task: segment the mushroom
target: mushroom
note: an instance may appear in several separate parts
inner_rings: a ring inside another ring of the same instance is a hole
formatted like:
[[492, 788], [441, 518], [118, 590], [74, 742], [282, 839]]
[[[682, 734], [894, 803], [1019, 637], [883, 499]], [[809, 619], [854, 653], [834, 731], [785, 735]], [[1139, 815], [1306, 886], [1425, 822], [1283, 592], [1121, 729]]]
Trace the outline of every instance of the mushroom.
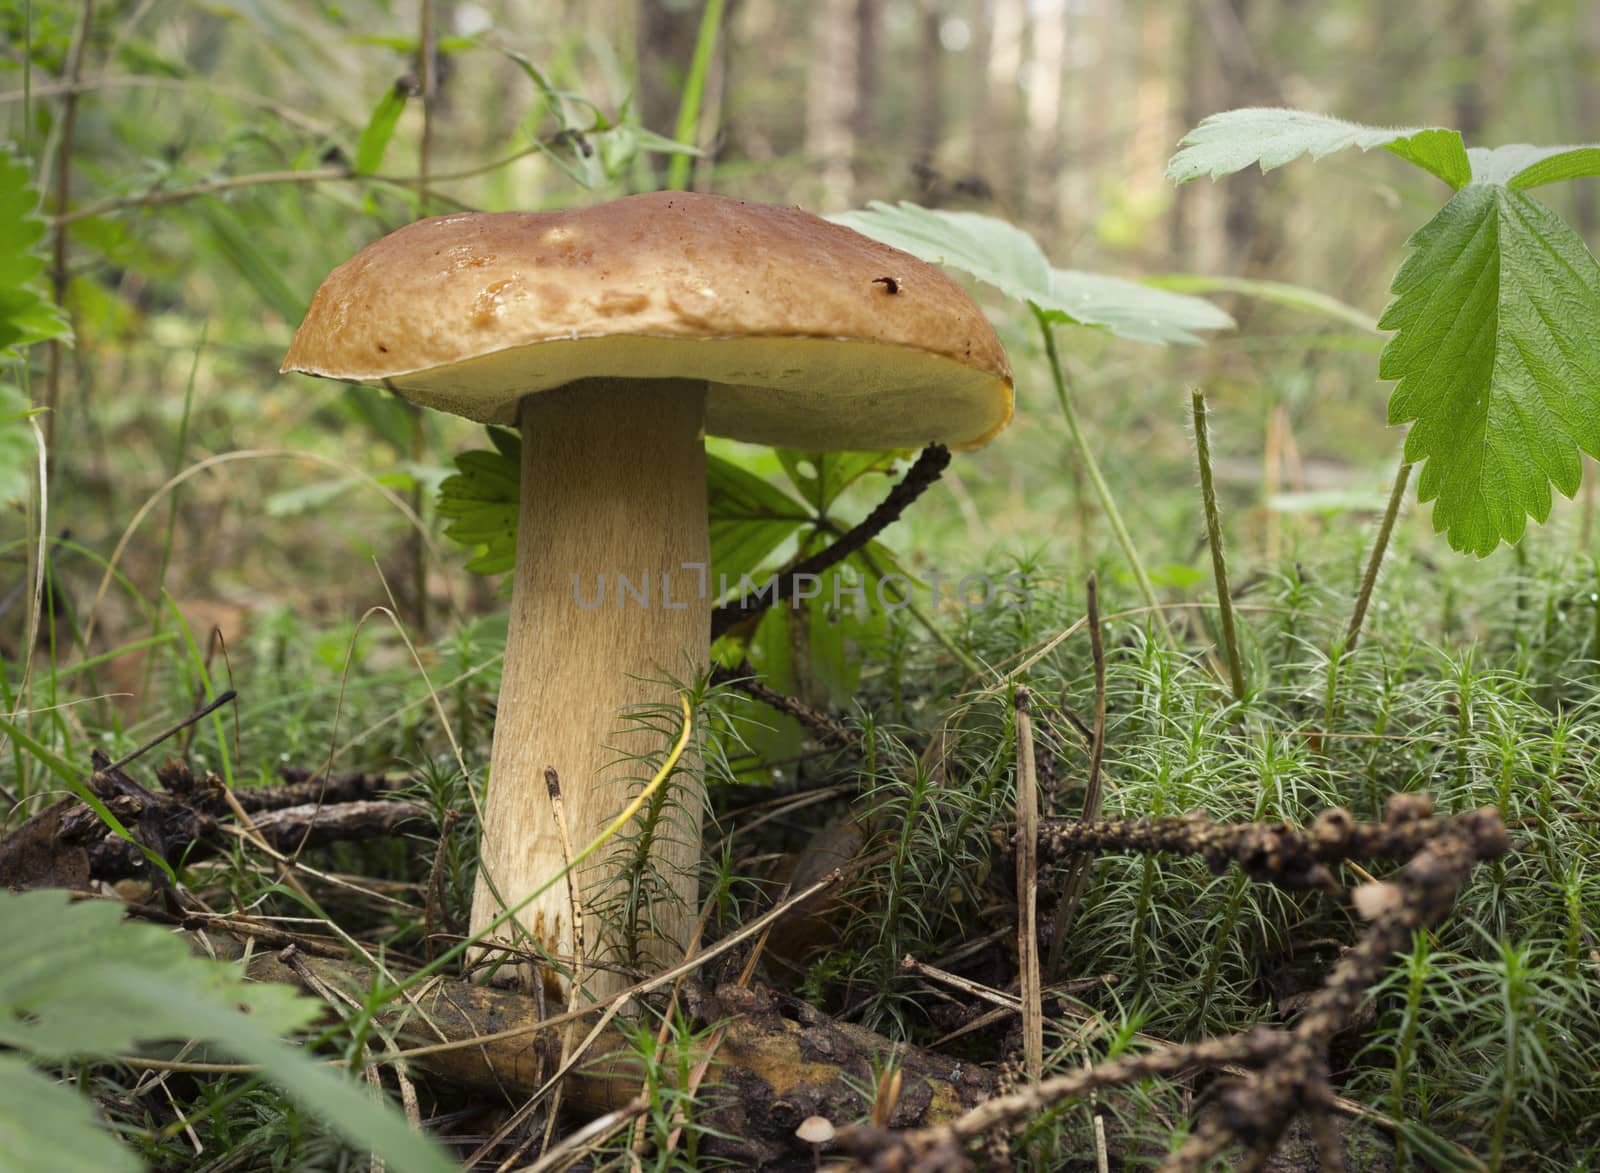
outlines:
[[[622, 710], [671, 701], [669, 678], [691, 677], [707, 665], [710, 603], [705, 433], [806, 450], [880, 449], [940, 442], [960, 449], [981, 446], [1009, 422], [1012, 377], [1004, 351], [977, 305], [939, 270], [895, 249], [799, 210], [686, 192], [632, 196], [574, 212], [452, 214], [421, 220], [378, 240], [335, 269], [319, 288], [281, 368], [348, 382], [379, 384], [412, 401], [482, 422], [521, 426], [522, 474], [513, 591], [471, 923], [475, 933], [564, 868], [564, 857], [545, 782], [547, 766], [559, 776], [572, 840], [583, 843], [626, 802], [618, 729]], [[680, 813], [672, 831], [655, 835], [653, 863], [672, 891], [656, 902], [642, 960], [678, 961], [696, 915], [703, 788], [694, 765], [674, 779]], [[516, 915], [521, 928], [553, 957], [573, 956], [567, 886], [556, 883]], [[591, 908], [606, 884], [591, 868], [577, 880], [582, 908]], [[603, 971], [585, 978], [585, 989], [599, 998], [626, 983]], [[588, 956], [604, 956], [590, 917], [584, 923]], [[547, 985], [561, 995], [563, 980], [547, 972]]]
[[818, 1115], [813, 1115], [804, 1119], [795, 1131], [795, 1137], [812, 1148], [815, 1168], [821, 1169], [821, 1147], [832, 1141], [836, 1135], [836, 1129], [828, 1118]]

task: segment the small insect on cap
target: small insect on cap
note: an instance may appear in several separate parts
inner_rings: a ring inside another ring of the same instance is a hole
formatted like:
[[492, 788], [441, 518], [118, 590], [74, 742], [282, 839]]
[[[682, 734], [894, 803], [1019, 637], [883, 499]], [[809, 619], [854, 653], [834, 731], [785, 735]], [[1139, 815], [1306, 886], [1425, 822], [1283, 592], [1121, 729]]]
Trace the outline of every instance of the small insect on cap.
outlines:
[[707, 384], [706, 427], [710, 434], [810, 450], [878, 449], [940, 442], [959, 449], [982, 446], [1007, 424], [1012, 412], [1012, 376], [1006, 354], [978, 306], [942, 272], [901, 251], [799, 210], [683, 191], [631, 196], [580, 211], [446, 215], [418, 221], [375, 242], [333, 271], [318, 291], [281, 368], [347, 381], [382, 384], [413, 401], [483, 422], [513, 423], [521, 397], [591, 377], [693, 380]]

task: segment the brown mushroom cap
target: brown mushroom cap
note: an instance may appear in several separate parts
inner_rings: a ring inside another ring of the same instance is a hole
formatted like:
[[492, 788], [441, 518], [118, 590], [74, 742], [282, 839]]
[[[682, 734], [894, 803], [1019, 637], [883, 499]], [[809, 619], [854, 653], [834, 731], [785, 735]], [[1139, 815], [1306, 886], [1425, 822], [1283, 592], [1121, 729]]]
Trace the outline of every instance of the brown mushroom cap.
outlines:
[[707, 431], [737, 439], [818, 450], [916, 446], [935, 441], [966, 448], [982, 446], [1010, 420], [1011, 371], [1005, 354], [979, 307], [946, 275], [910, 255], [797, 209], [693, 193], [663, 192], [635, 196], [572, 212], [451, 214], [418, 221], [373, 243], [328, 275], [293, 341], [282, 370], [387, 386], [413, 401], [483, 422], [512, 423], [520, 397], [592, 376], [707, 381]]

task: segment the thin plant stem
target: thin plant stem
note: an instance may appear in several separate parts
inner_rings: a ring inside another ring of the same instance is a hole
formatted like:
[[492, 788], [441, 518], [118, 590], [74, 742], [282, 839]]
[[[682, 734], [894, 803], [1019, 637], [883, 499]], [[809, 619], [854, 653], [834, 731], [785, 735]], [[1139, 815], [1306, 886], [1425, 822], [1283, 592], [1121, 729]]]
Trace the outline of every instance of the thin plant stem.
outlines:
[[[188, 444], [195, 386], [202, 354], [207, 343], [209, 328], [208, 323], [202, 326], [201, 337], [195, 349], [185, 390], [185, 396], [169, 476], [176, 476], [181, 472]], [[178, 519], [180, 494], [175, 490], [170, 497], [157, 577], [157, 595], [165, 593]], [[142, 718], [158, 656], [153, 654], [146, 658], [140, 684], [140, 694], [136, 701], [137, 710]], [[165, 611], [156, 607], [152, 615], [150, 638], [156, 640], [163, 634]]]
[[[418, 525], [412, 531], [410, 540], [411, 566], [413, 574], [414, 616], [420, 638], [425, 641], [429, 638], [430, 622], [427, 576], [429, 567], [427, 526], [422, 516], [426, 503], [426, 495], [421, 479], [414, 473], [410, 501], [411, 509], [418, 519]], [[415, 469], [420, 469], [427, 454], [427, 432], [423, 409], [417, 405], [407, 402], [411, 417], [411, 457]]]
[[1176, 651], [1176, 643], [1162, 611], [1156, 594], [1093, 453], [1080, 428], [1054, 338], [1053, 328], [1044, 312], [1036, 306], [1031, 306], [1043, 337], [1046, 354], [1059, 403], [1080, 461], [1094, 489], [1106, 518], [1134, 576], [1139, 589], [1167, 646]]
[[[69, 275], [67, 260], [67, 232], [60, 220], [70, 206], [72, 167], [78, 100], [77, 92], [69, 91], [62, 103], [59, 137], [56, 141], [55, 223], [53, 229], [51, 278], [53, 299], [56, 305], [64, 307]], [[46, 414], [44, 424], [46, 444], [51, 451], [55, 450], [56, 422], [60, 409], [60, 387], [65, 349], [60, 338], [53, 338], [47, 343]], [[94, 17], [94, 0], [84, 0], [70, 46], [65, 71], [66, 82], [75, 86], [81, 74]]]
[[1373, 546], [1343, 643], [1342, 652], [1353, 651], [1359, 640], [1367, 611], [1375, 585], [1407, 487], [1412, 465], [1402, 457], [1387, 506]]
[[422, 110], [422, 124], [418, 153], [418, 204], [421, 215], [429, 215], [434, 118], [438, 87], [435, 14], [432, 0], [419, 0], [418, 68], [417, 74]]
[[[288, 169], [240, 175], [202, 182], [183, 187], [149, 191], [142, 194], [112, 198], [87, 207], [82, 207], [53, 216], [50, 221], [53, 226], [68, 224], [129, 208], [147, 208], [188, 201], [226, 191], [262, 185], [351, 182], [414, 188], [421, 182], [417, 175], [371, 174], [356, 171], [351, 165], [305, 169]], [[523, 159], [547, 152], [555, 142], [553, 135], [491, 162], [444, 173], [435, 173], [428, 176], [431, 184], [475, 178], [502, 169]], [[430, 188], [432, 201], [445, 202], [458, 209], [472, 210], [471, 205]], [[595, 133], [605, 127], [596, 126], [577, 132], [581, 134]]]
[[1584, 455], [1582, 459], [1584, 474], [1581, 501], [1580, 550], [1587, 552], [1591, 549], [1596, 509], [1596, 480], [1600, 470], [1593, 458]]
[[1245, 699], [1247, 690], [1240, 655], [1227, 571], [1223, 536], [1215, 490], [1209, 441], [1206, 404], [1203, 391], [1196, 386], [1191, 392], [1197, 457], [1208, 536], [1218, 597], [1221, 626], [1230, 677], [1235, 699], [1242, 703]]
[[[698, 142], [702, 101], [723, 18], [724, 0], [708, 0], [702, 12], [695, 48], [681, 97], [675, 131], [677, 141], [698, 146]], [[672, 156], [668, 169], [666, 188], [680, 190], [687, 186], [691, 172], [692, 156], [680, 153]]]
[[1016, 869], [1018, 915], [1019, 992], [1022, 1012], [1025, 1074], [1030, 1082], [1037, 1084], [1043, 1076], [1043, 1033], [1042, 990], [1037, 928], [1038, 881], [1037, 842], [1039, 821], [1037, 776], [1029, 690], [1019, 686], [1014, 697], [1016, 756], [1016, 807], [1017, 829]]
[[[418, 151], [418, 208], [423, 217], [430, 212], [434, 118], [438, 87], [436, 25], [433, 0], [419, 0], [418, 56], [417, 71], [422, 111], [422, 125]], [[426, 555], [425, 530], [419, 527], [410, 534], [415, 619], [420, 640], [429, 639], [428, 563]], [[421, 407], [410, 403], [411, 413], [411, 458], [419, 468], [426, 454], [426, 430]], [[412, 488], [410, 502], [413, 512], [422, 517], [425, 503], [422, 483], [418, 478]]]
[[[1086, 610], [1085, 624], [1089, 635], [1094, 673], [1094, 717], [1089, 768], [1080, 817], [1081, 821], [1093, 821], [1099, 818], [1103, 802], [1103, 766], [1106, 736], [1106, 664], [1101, 613], [1099, 608], [1097, 575], [1091, 571], [1085, 582]], [[1056, 979], [1080, 899], [1086, 875], [1092, 859], [1090, 853], [1080, 853], [1065, 870], [1060, 883], [1050, 950], [1043, 978], [1052, 984]]]

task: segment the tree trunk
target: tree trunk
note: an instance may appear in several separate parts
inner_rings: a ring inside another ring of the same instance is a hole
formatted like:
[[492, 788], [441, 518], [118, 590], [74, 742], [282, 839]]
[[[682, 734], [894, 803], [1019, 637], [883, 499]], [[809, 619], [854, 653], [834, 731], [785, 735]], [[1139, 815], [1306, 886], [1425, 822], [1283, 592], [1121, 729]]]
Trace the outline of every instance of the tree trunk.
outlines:
[[858, 0], [818, 0], [813, 10], [811, 58], [806, 99], [806, 152], [817, 175], [820, 188], [818, 199], [820, 211], [835, 211], [850, 207], [853, 200], [859, 70], [857, 30]]

